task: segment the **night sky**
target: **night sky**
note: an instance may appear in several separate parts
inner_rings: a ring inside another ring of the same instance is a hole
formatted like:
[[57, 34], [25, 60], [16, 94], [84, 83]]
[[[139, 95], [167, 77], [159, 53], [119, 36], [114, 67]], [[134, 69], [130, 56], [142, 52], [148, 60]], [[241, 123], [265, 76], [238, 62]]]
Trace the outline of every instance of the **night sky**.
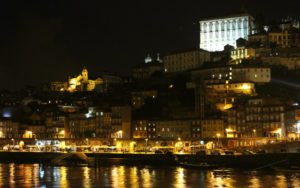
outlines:
[[199, 41], [199, 20], [206, 17], [224, 15], [237, 11], [244, 5], [252, 14], [263, 13], [267, 19], [271, 19], [286, 15], [300, 16], [299, 1], [291, 0], [281, 2], [256, 0], [249, 1], [235, 0], [185, 1], [165, 0], [157, 1], [153, 0], [139, 1], [114, 0], [110, 1], [79, 1], [53, 0], [19, 1], [7, 0], [1, 2], [0, 20], [1, 24], [0, 35], [0, 89], [19, 89], [27, 85], [34, 85], [57, 80], [66, 81], [68, 77], [78, 74], [85, 65], [89, 72], [89, 76], [97, 76], [106, 71], [116, 73], [129, 74], [131, 67], [144, 61], [144, 57], [149, 53], [155, 57], [157, 53], [164, 54], [177, 50], [198, 47]]

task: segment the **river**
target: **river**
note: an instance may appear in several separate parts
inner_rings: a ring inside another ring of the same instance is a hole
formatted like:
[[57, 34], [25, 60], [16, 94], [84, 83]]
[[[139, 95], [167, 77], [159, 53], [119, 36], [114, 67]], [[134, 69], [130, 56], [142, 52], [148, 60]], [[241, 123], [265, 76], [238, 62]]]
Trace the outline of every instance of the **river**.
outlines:
[[106, 165], [98, 168], [88, 167], [67, 167], [63, 166], [59, 167], [50, 166], [46, 166], [39, 164], [20, 164], [10, 163], [8, 164], [0, 163], [0, 187], [39, 187], [43, 188], [54, 187], [83, 187], [87, 188], [92, 187], [113, 187], [120, 188], [124, 187], [137, 188], [141, 187], [150, 188], [154, 188], [161, 187], [165, 188], [172, 187], [182, 188], [187, 187], [209, 187], [213, 188], [220, 187], [239, 187], [237, 188], [246, 187], [273, 187], [283, 188], [286, 187], [300, 187], [300, 173], [277, 173], [270, 171], [240, 171], [227, 169], [226, 171], [212, 170], [186, 169], [181, 167], [171, 166], [145, 166], [123, 165]]

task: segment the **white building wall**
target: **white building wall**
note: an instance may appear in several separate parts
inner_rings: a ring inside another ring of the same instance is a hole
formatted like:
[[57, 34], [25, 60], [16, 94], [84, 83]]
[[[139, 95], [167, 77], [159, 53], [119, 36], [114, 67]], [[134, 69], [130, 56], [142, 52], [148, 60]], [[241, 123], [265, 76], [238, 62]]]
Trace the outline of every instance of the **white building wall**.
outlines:
[[228, 45], [236, 46], [236, 39], [241, 38], [247, 39], [248, 35], [252, 33], [251, 31], [253, 26], [253, 18], [249, 15], [247, 16], [240, 16], [225, 18], [206, 20], [200, 21], [200, 48], [209, 51], [222, 51], [225, 45], [230, 44]]

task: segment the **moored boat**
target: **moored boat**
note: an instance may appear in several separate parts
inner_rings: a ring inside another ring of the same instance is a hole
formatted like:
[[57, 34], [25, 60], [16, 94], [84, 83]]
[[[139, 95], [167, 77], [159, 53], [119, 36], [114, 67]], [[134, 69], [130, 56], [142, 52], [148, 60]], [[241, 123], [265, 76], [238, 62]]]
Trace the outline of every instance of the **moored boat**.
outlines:
[[300, 168], [298, 167], [284, 168], [274, 167], [270, 167], [276, 171], [280, 172], [291, 173], [300, 173]]
[[183, 162], [179, 162], [179, 166], [180, 165], [186, 168], [190, 168], [205, 169], [214, 169], [218, 167], [217, 165], [205, 163], [191, 163]]

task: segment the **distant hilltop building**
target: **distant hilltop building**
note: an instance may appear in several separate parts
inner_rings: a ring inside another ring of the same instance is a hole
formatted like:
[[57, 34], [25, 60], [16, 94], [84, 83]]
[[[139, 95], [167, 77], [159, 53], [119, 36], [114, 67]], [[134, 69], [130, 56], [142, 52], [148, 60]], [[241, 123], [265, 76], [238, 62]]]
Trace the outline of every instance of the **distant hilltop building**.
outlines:
[[147, 64], [148, 63], [155, 62], [162, 63], [162, 60], [160, 59], [160, 55], [161, 54], [157, 53], [157, 57], [156, 60], [152, 59], [152, 58], [149, 53], [145, 59], [145, 63]]
[[104, 84], [103, 79], [99, 78], [94, 79], [96, 80], [89, 80], [88, 77], [88, 71], [84, 66], [84, 70], [83, 68], [82, 73], [75, 77], [71, 78], [68, 79], [68, 82], [58, 82], [60, 81], [52, 82], [51, 85], [51, 90], [56, 91], [67, 91], [71, 92], [80, 91], [91, 91], [95, 90], [96, 87]]
[[103, 84], [103, 80], [100, 78], [95, 79], [97, 80], [89, 80], [88, 77], [88, 72], [86, 68], [84, 67], [81, 74], [77, 75], [79, 76], [73, 78], [69, 78], [69, 83], [68, 88], [67, 90], [71, 92], [78, 91], [90, 91], [94, 90], [97, 85], [99, 85]]
[[209, 52], [205, 50], [201, 49], [191, 49], [187, 50], [184, 50], [171, 53], [163, 57], [164, 71], [169, 73], [172, 72], [178, 72], [187, 71], [192, 69], [199, 68], [203, 65], [204, 62], [207, 62], [211, 60], [211, 57]]
[[141, 63], [137, 65], [132, 68], [132, 77], [137, 80], [140, 80], [148, 78], [153, 74], [159, 72], [163, 72], [163, 65], [162, 61], [159, 56], [159, 54], [157, 54], [157, 58], [156, 59], [152, 59], [152, 58], [148, 53], [148, 55], [145, 59], [145, 63]]
[[248, 35], [254, 34], [254, 18], [250, 14], [246, 13], [241, 14], [237, 14], [228, 16], [204, 19], [200, 21], [200, 48], [211, 52], [218, 51], [223, 51], [225, 45], [230, 45], [236, 47], [236, 40], [240, 38], [248, 39]]

